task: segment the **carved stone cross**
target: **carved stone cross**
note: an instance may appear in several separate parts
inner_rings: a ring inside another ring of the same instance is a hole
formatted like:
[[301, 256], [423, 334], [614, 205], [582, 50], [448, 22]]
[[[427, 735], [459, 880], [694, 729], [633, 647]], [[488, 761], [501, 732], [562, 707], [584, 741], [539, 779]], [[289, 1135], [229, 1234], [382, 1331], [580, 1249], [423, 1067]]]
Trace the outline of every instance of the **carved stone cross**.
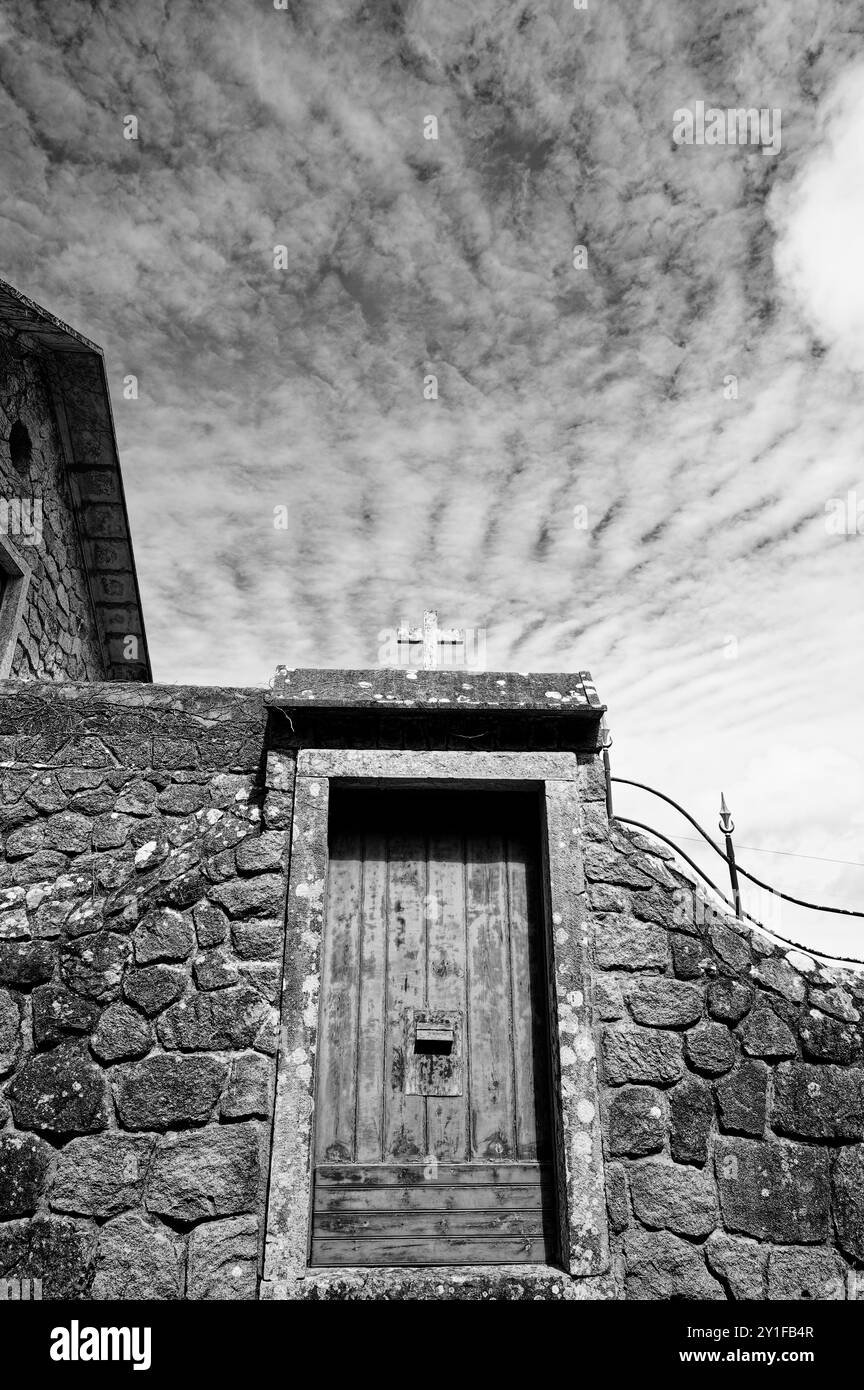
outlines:
[[432, 669], [440, 665], [440, 648], [445, 645], [450, 646], [464, 645], [465, 639], [461, 629], [439, 629], [437, 623], [437, 611], [427, 609], [424, 613], [422, 630], [411, 626], [403, 618], [397, 631], [397, 644], [407, 646], [410, 654], [410, 646], [422, 645], [423, 669]]

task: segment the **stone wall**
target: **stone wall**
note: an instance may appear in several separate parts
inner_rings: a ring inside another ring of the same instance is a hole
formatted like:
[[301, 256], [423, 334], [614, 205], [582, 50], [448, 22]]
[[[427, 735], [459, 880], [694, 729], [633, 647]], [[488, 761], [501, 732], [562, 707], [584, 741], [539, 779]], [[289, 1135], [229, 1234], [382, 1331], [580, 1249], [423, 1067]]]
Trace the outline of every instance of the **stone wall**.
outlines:
[[[0, 684], [0, 821], [5, 853], [0, 869], [0, 1277], [43, 1277], [46, 1297], [256, 1297], [265, 1209], [281, 982], [293, 743], [304, 736], [300, 717], [267, 720], [262, 692], [113, 685], [24, 685]], [[864, 972], [827, 965], [709, 911], [664, 848], [606, 823], [600, 779], [590, 776], [581, 813], [581, 839], [593, 936], [593, 985], [614, 1293], [635, 1299], [853, 1298], [864, 1263]], [[440, 1297], [439, 1283], [419, 1275], [417, 1296]], [[338, 737], [355, 747], [358, 730], [342, 721]], [[268, 742], [282, 748], [270, 757], [272, 787], [265, 786]], [[422, 739], [440, 738], [426, 722]]]
[[0, 701], [2, 820], [5, 854], [0, 891], [0, 1277], [44, 1277], [45, 1296], [251, 1298], [256, 1296], [261, 1216], [264, 1208], [282, 954], [286, 797], [274, 797], [272, 825], [262, 814], [260, 768], [265, 722], [261, 693], [169, 691], [148, 687], [19, 687]]
[[[9, 541], [32, 573], [18, 637], [9, 673], [23, 679], [72, 680], [100, 680], [106, 675], [60, 442], [43, 361], [37, 354], [17, 351], [8, 337], [0, 332], [0, 496], [12, 509], [7, 531]], [[33, 448], [28, 466], [14, 467], [10, 453], [10, 433], [16, 421], [25, 426]], [[25, 522], [39, 515], [30, 508], [41, 502], [41, 526], [21, 529], [16, 523], [23, 505]]]
[[864, 972], [827, 965], [713, 910], [660, 844], [608, 826], [603, 806], [583, 807], [585, 872], [595, 923], [595, 1011], [604, 1120], [607, 1200], [616, 1272], [626, 1297], [638, 1299], [844, 1299], [864, 1296], [864, 1097], [861, 1015], [864, 1011]]

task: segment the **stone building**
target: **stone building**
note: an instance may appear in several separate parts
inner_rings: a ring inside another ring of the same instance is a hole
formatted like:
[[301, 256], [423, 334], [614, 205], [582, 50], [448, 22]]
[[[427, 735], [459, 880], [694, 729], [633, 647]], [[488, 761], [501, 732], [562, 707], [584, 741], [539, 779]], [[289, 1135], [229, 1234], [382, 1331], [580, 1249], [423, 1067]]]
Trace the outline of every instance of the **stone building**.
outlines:
[[151, 677], [102, 350], [0, 280], [0, 678], [147, 681]]
[[189, 688], [96, 679], [3, 681], [0, 696], [0, 1279], [43, 1279], [43, 1296], [81, 1298], [858, 1299], [864, 1261], [864, 968], [805, 953], [713, 909], [667, 848], [608, 819], [598, 740], [602, 706], [587, 672], [536, 676], [451, 670], [280, 671], [271, 690]]

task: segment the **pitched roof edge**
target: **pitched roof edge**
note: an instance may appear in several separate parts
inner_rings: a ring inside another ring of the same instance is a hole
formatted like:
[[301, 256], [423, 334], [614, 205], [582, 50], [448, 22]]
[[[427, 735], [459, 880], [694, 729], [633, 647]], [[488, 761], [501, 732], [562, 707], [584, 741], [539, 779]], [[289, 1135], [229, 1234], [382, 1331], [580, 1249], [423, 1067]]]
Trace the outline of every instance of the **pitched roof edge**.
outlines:
[[40, 355], [51, 365], [47, 374], [70, 488], [87, 580], [107, 678], [116, 681], [151, 682], [152, 675], [103, 349], [0, 278], [0, 318], [13, 329], [18, 345]]

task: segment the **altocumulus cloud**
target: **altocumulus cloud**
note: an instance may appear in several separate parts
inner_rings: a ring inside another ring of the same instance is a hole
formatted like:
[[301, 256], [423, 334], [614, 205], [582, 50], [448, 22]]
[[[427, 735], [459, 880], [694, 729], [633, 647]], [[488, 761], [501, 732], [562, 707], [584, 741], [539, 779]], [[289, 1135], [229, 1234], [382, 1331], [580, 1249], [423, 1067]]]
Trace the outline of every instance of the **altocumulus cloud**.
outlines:
[[864, 215], [864, 168], [860, 152], [864, 146], [864, 63], [843, 72], [821, 105], [817, 145], [795, 178], [775, 200], [774, 211], [781, 234], [776, 253], [777, 274], [821, 339], [833, 350], [841, 363], [859, 372], [864, 371], [864, 282], [860, 241]]
[[[864, 281], [847, 250], [862, 184], [846, 177], [861, 116], [855, 81], [863, 51], [846, 3], [594, 5], [587, 10], [485, 0], [427, 0], [383, 6], [327, 0], [276, 11], [269, 2], [135, 6], [9, 3], [0, 37], [3, 274], [106, 347], [155, 671], [158, 679], [263, 684], [277, 664], [372, 664], [379, 629], [435, 605], [446, 623], [487, 627], [489, 663], [507, 669], [592, 668], [613, 713], [616, 770], [665, 788], [712, 824], [721, 784], [733, 803], [745, 843], [862, 861], [862, 538], [827, 535], [824, 503], [859, 486], [864, 403], [860, 346]], [[782, 108], [783, 151], [770, 161], [752, 147], [675, 147], [672, 112], [695, 103]], [[750, 855], [750, 862], [794, 891], [861, 902], [864, 870]], [[815, 944], [853, 946], [852, 933], [790, 919]], [[139, 400], [121, 400], [125, 373], [140, 376]], [[121, 137], [126, 114], [139, 117], [139, 141]], [[288, 531], [273, 529], [273, 507], [288, 507]], [[438, 400], [422, 399], [426, 375], [438, 377]], [[427, 114], [438, 118], [438, 141], [422, 139]], [[273, 269], [273, 246], [286, 246], [288, 269]], [[659, 822], [635, 797], [620, 808]], [[573, 246], [587, 247], [587, 268], [574, 269]]]

